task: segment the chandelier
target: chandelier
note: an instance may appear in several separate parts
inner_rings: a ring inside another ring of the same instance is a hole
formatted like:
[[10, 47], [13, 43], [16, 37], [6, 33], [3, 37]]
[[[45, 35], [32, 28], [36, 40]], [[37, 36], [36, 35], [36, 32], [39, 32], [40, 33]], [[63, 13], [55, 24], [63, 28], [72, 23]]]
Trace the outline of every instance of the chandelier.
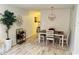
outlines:
[[53, 12], [54, 7], [51, 7], [49, 17], [48, 15], [48, 19], [53, 20], [57, 17], [56, 16]]

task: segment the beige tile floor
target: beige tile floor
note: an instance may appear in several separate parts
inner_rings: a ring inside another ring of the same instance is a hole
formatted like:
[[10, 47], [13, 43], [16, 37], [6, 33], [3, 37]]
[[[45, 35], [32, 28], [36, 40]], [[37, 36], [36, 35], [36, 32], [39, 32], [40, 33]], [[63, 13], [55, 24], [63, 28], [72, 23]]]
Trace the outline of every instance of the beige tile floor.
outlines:
[[69, 48], [67, 47], [63, 47], [63, 48], [58, 45], [53, 46], [53, 45], [50, 44], [46, 46], [46, 45], [42, 43], [38, 43], [36, 38], [34, 37], [29, 38], [25, 43], [24, 43], [20, 45], [17, 44], [16, 46], [12, 47], [9, 51], [4, 54], [7, 55], [71, 55], [71, 52]]

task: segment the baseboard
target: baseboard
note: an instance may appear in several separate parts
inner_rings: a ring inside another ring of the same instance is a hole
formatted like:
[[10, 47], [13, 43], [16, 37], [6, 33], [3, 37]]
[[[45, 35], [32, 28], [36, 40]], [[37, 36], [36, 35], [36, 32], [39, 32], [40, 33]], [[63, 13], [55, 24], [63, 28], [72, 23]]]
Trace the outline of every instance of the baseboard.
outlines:
[[33, 34], [31, 35], [26, 37], [26, 39], [28, 39], [32, 37], [33, 36], [35, 35]]
[[[33, 34], [25, 37], [27, 38], [25, 39], [28, 39], [32, 37], [33, 36], [35, 35]], [[13, 45], [12, 46], [12, 47], [17, 45], [17, 43]]]

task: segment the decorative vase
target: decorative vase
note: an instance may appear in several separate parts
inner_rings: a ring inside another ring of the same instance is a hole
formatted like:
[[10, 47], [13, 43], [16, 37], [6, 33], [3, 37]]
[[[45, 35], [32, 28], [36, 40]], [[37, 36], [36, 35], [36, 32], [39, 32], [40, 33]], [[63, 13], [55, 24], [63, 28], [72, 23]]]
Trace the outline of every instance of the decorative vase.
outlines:
[[11, 48], [12, 44], [12, 40], [10, 38], [9, 40], [5, 40], [5, 52], [9, 51]]

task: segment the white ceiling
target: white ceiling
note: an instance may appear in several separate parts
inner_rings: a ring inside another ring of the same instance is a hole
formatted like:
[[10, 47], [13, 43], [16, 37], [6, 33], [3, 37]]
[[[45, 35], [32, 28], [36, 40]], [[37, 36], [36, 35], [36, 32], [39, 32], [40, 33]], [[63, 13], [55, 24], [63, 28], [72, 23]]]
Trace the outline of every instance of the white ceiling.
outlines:
[[14, 6], [28, 10], [34, 9], [34, 10], [47, 9], [48, 9], [52, 6], [55, 8], [72, 8], [73, 6], [73, 4], [15, 4], [10, 6]]

